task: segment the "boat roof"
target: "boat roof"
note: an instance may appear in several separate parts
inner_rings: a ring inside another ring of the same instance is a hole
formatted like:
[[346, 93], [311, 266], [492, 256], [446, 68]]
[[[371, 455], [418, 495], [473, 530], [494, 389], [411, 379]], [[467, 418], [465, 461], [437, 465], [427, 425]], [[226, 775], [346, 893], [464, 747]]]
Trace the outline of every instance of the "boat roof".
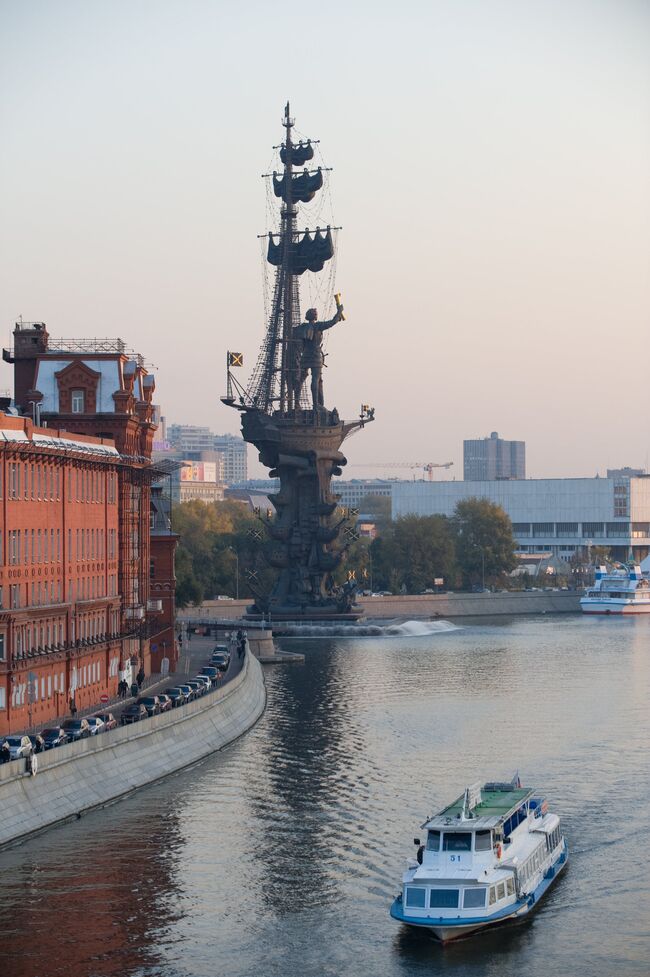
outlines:
[[535, 788], [511, 787], [500, 789], [490, 789], [484, 786], [481, 790], [481, 801], [471, 808], [471, 818], [462, 818], [465, 795], [463, 794], [451, 804], [444, 808], [424, 823], [423, 828], [466, 830], [481, 830], [494, 827], [503, 822], [527, 800], [536, 794]]

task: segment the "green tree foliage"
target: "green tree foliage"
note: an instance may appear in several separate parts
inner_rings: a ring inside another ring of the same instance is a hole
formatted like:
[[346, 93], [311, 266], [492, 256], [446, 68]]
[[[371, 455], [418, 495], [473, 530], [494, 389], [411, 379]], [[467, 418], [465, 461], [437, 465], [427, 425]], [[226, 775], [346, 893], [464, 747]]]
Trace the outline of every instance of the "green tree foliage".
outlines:
[[370, 515], [380, 530], [391, 520], [391, 498], [371, 493], [362, 498], [359, 504], [359, 510], [361, 515]]
[[456, 543], [456, 556], [464, 587], [475, 586], [482, 583], [484, 576], [486, 583], [492, 581], [515, 568], [517, 564], [515, 554], [516, 542], [513, 536], [510, 518], [501, 507], [485, 499], [470, 498], [457, 503], [452, 521]]
[[410, 593], [419, 593], [428, 588], [433, 588], [435, 579], [442, 577], [446, 584], [455, 579], [457, 574], [453, 533], [450, 520], [440, 514], [425, 517], [405, 516], [389, 524], [383, 534], [373, 541], [370, 550], [372, 565], [373, 587], [398, 592], [404, 588]]
[[[261, 521], [240, 502], [205, 503], [197, 500], [175, 506], [172, 516], [173, 531], [180, 535], [176, 558], [177, 594], [177, 606], [184, 606], [223, 594], [235, 597], [237, 592], [237, 563], [239, 563], [239, 596], [243, 598], [254, 597], [252, 586], [265, 593], [273, 585], [274, 573], [263, 560], [262, 545], [266, 535]], [[249, 582], [249, 572], [257, 573], [256, 582]]]

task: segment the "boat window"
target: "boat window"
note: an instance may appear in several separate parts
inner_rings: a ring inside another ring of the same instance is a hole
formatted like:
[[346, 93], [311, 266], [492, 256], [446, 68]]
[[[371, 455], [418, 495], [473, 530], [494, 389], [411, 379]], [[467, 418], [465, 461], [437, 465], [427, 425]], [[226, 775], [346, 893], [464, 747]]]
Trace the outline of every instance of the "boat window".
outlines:
[[463, 908], [481, 908], [485, 907], [487, 890], [483, 887], [477, 887], [473, 888], [466, 888], [464, 891]]
[[492, 847], [491, 831], [478, 831], [475, 835], [475, 851], [490, 851]]
[[501, 899], [505, 898], [505, 883], [502, 882], [497, 884], [497, 900], [501, 900]]
[[506, 887], [507, 895], [512, 896], [514, 893], [514, 879], [509, 877], [506, 881]]
[[455, 852], [466, 851], [471, 851], [471, 840], [472, 836], [470, 832], [444, 832], [443, 841], [443, 850]]
[[489, 904], [492, 905], [496, 902], [496, 888], [495, 886], [491, 886], [489, 890]]
[[458, 908], [459, 902], [459, 889], [430, 889], [429, 908]]
[[425, 908], [426, 900], [425, 901], [426, 891], [425, 887], [415, 887], [411, 886], [406, 888], [406, 906], [416, 908]]
[[440, 845], [440, 831], [435, 831], [429, 830], [427, 840], [427, 849], [431, 851], [439, 851]]

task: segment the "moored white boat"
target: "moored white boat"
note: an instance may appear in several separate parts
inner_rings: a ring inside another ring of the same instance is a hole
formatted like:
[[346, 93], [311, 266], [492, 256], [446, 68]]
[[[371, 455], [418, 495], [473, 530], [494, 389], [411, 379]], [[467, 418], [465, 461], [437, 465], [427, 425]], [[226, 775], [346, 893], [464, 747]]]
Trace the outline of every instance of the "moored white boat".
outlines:
[[522, 787], [517, 777], [512, 783], [489, 783], [468, 787], [456, 801], [428, 819], [421, 827], [427, 832], [423, 844], [417, 839], [418, 850], [416, 859], [410, 859], [402, 880], [402, 889], [391, 906], [391, 916], [408, 926], [427, 929], [440, 940], [446, 942], [527, 914], [536, 906], [566, 864], [568, 852], [558, 816], [548, 811], [546, 802], [535, 789]]
[[631, 564], [627, 567], [619, 567], [608, 571], [605, 566], [600, 566], [596, 571], [594, 585], [587, 590], [579, 602], [583, 613], [598, 614], [629, 614], [650, 613], [650, 583], [641, 570], [640, 566]]

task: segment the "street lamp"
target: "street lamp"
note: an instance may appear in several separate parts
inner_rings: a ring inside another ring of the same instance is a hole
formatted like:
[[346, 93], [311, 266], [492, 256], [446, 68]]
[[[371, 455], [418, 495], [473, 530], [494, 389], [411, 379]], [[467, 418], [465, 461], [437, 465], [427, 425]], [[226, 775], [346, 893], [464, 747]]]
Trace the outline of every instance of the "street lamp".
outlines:
[[236, 562], [236, 599], [239, 599], [239, 558], [238, 553], [231, 545], [227, 548], [234, 554]]

